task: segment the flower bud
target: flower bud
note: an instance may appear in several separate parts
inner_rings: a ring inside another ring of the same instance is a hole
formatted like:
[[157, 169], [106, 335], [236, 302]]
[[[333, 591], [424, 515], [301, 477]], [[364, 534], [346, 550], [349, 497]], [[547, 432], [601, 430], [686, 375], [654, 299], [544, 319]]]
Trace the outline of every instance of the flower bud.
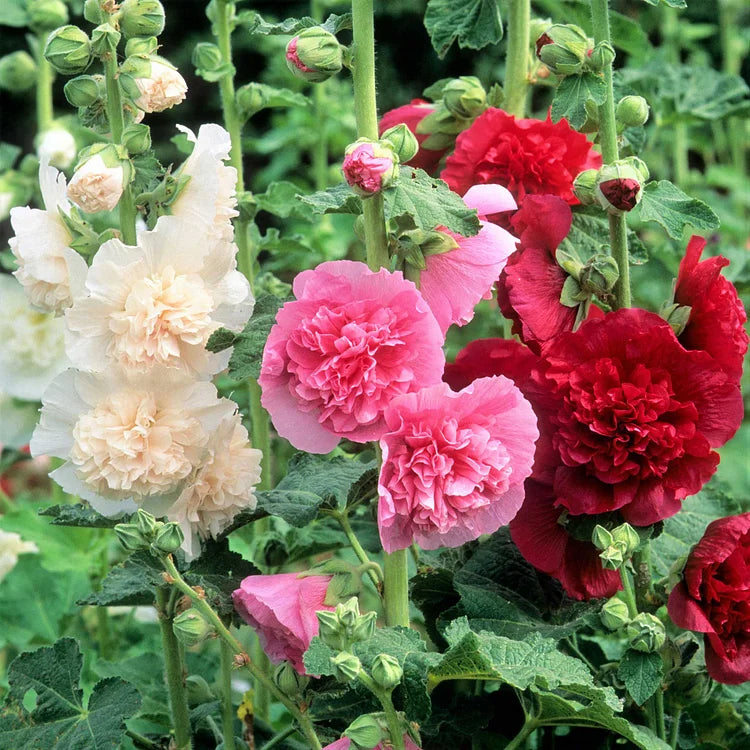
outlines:
[[643, 161], [634, 157], [629, 157], [603, 166], [599, 171], [596, 189], [597, 199], [601, 207], [611, 214], [620, 214], [630, 211], [640, 202], [642, 194], [642, 184], [648, 177], [648, 170]]
[[569, 75], [581, 72], [589, 54], [594, 45], [593, 40], [588, 37], [580, 27], [570, 24], [553, 24], [536, 40], [536, 53], [538, 58], [553, 72], [559, 75]]
[[624, 553], [628, 558], [634, 553], [640, 544], [640, 537], [636, 530], [628, 523], [624, 523], [612, 529], [611, 533], [615, 544], [620, 543], [624, 545]]
[[324, 643], [335, 651], [339, 651], [346, 648], [346, 639], [343, 633], [341, 624], [335, 612], [323, 610], [316, 612], [316, 616], [319, 622], [319, 636]]
[[586, 263], [580, 273], [579, 281], [582, 291], [604, 297], [612, 291], [619, 277], [619, 268], [615, 259], [609, 255], [597, 254]]
[[140, 94], [135, 100], [135, 105], [140, 109], [148, 113], [164, 111], [181, 102], [186, 98], [187, 85], [184, 79], [176, 69], [161, 59], [150, 59], [149, 72], [145, 77], [135, 77], [135, 84]]
[[419, 144], [417, 138], [404, 122], [399, 124], [387, 130], [382, 134], [381, 139], [387, 141], [392, 147], [394, 152], [398, 158], [399, 162], [406, 163], [416, 155], [419, 150]]
[[101, 0], [85, 0], [83, 8], [83, 12], [84, 18], [92, 24], [97, 25], [104, 20], [104, 14], [101, 8]]
[[26, 91], [35, 86], [37, 78], [37, 65], [33, 58], [26, 51], [20, 50], [0, 58], [0, 88], [15, 93], [20, 93]]
[[614, 48], [607, 42], [601, 42], [594, 47], [588, 57], [587, 67], [594, 72], [602, 72], [606, 67], [611, 65], [616, 56]]
[[347, 601], [337, 604], [335, 610], [335, 614], [340, 624], [348, 633], [352, 631], [360, 616], [358, 599], [355, 597], [351, 597]]
[[601, 620], [605, 627], [612, 631], [616, 631], [625, 626], [630, 622], [630, 618], [628, 606], [623, 600], [616, 596], [614, 596], [603, 605], [600, 614]]
[[119, 19], [120, 29], [127, 38], [157, 36], [164, 30], [165, 22], [165, 14], [163, 6], [159, 0], [125, 0], [120, 4]]
[[64, 92], [67, 100], [73, 107], [86, 107], [95, 103], [102, 95], [99, 82], [96, 77], [89, 75], [82, 75], [71, 79], [64, 85]]
[[27, 10], [29, 17], [29, 26], [36, 32], [50, 31], [58, 27], [65, 25], [69, 21], [68, 9], [63, 0], [29, 0], [27, 3]]
[[150, 543], [154, 538], [158, 530], [163, 524], [157, 521], [155, 517], [142, 509], [138, 509], [131, 519], [145, 539]]
[[115, 56], [121, 37], [120, 33], [111, 23], [103, 23], [92, 30], [91, 37], [91, 47], [93, 55], [101, 57], [105, 55], [110, 55]]
[[666, 638], [666, 633], [664, 625], [656, 616], [648, 613], [640, 613], [626, 626], [626, 634], [629, 640], [630, 647], [638, 651], [649, 653], [657, 651], [663, 646]]
[[616, 112], [616, 120], [625, 127], [634, 127], [643, 125], [647, 122], [649, 115], [649, 105], [644, 97], [633, 95], [629, 95], [620, 99], [617, 105]]
[[341, 652], [330, 658], [334, 671], [334, 675], [340, 682], [347, 683], [351, 682], [357, 678], [361, 670], [361, 663], [358, 657], [348, 652]]
[[185, 681], [186, 685], [187, 699], [189, 706], [195, 706], [201, 704], [210, 702], [216, 699], [216, 698], [206, 680], [200, 675], [192, 674], [187, 676]]
[[134, 551], [147, 549], [149, 544], [149, 540], [145, 539], [141, 532], [135, 524], [118, 524], [114, 526], [114, 531], [121, 545], [128, 551]]
[[345, 179], [355, 193], [361, 197], [366, 198], [372, 196], [394, 183], [398, 175], [398, 160], [389, 143], [374, 141], [364, 138], [360, 138], [346, 148], [342, 171]]
[[184, 645], [189, 647], [200, 644], [210, 636], [214, 634], [214, 629], [212, 625], [206, 621], [198, 611], [191, 607], [177, 615], [173, 621], [173, 630], [176, 636]]
[[134, 37], [127, 40], [125, 47], [125, 58], [133, 56], [148, 56], [154, 54], [159, 46], [157, 38], [153, 36], [149, 37]]
[[375, 612], [369, 612], [359, 617], [353, 626], [351, 632], [351, 643], [366, 641], [374, 635], [376, 628], [376, 618], [377, 616]]
[[[335, 573], [327, 589], [325, 600], [325, 604], [329, 606], [334, 606], [338, 603], [351, 597], [355, 597], [361, 592], [361, 576], [355, 571], [350, 570], [348, 571]], [[357, 607], [357, 616], [359, 616], [359, 612]]]
[[335, 36], [321, 27], [311, 27], [303, 30], [288, 43], [286, 50], [286, 57], [287, 65], [292, 73], [297, 77], [312, 82], [322, 82], [341, 71], [343, 64], [343, 57], [342, 48]]
[[463, 119], [474, 119], [487, 109], [487, 98], [485, 90], [478, 78], [471, 76], [462, 76], [447, 83], [442, 92], [443, 101], [448, 111], [456, 117]]
[[374, 658], [371, 670], [371, 675], [375, 683], [386, 690], [390, 690], [400, 683], [403, 676], [403, 669], [396, 658], [387, 654], [379, 654]]
[[57, 72], [67, 75], [73, 75], [81, 73], [88, 67], [91, 59], [91, 43], [86, 33], [75, 25], [67, 25], [56, 29], [48, 36], [44, 51], [44, 56], [50, 64]]
[[253, 115], [264, 108], [268, 102], [268, 96], [263, 86], [257, 83], [251, 83], [241, 86], [236, 93], [236, 105], [238, 113], [243, 120], [247, 120]]
[[383, 720], [381, 716], [377, 714], [366, 714], [360, 716], [350, 724], [343, 734], [352, 740], [358, 748], [365, 748], [370, 750], [380, 745], [384, 738], [383, 725]]
[[66, 169], [73, 163], [78, 153], [78, 149], [73, 134], [61, 127], [54, 127], [41, 133], [38, 139], [37, 154], [40, 160], [46, 161], [51, 165], [59, 169]]
[[220, 49], [214, 44], [206, 42], [201, 42], [194, 48], [192, 56], [192, 62], [195, 68], [200, 72], [217, 70], [223, 63], [223, 58]]
[[159, 551], [167, 554], [171, 554], [181, 547], [184, 541], [184, 534], [178, 523], [174, 522], [170, 522], [164, 524], [157, 532], [152, 546]]
[[604, 527], [599, 524], [597, 524], [594, 528], [592, 535], [592, 542], [597, 549], [603, 550], [609, 547], [613, 544], [614, 540], [611, 533]]
[[282, 661], [276, 668], [273, 675], [273, 681], [282, 693], [286, 696], [293, 699], [299, 697], [303, 692], [309, 683], [310, 679], [307, 675], [302, 675], [287, 661]]
[[604, 549], [599, 556], [603, 567], [608, 570], [618, 570], [625, 563], [626, 557], [624, 553], [624, 545], [621, 543], [616, 543]]
[[578, 174], [573, 183], [573, 190], [576, 197], [583, 205], [591, 205], [597, 201], [596, 192], [596, 187], [598, 176], [598, 170], [594, 169], [588, 169]]
[[683, 333], [689, 321], [692, 307], [688, 306], [679, 305], [675, 303], [664, 303], [659, 310], [658, 314], [667, 322], [669, 323], [678, 338]]
[[147, 125], [138, 123], [132, 123], [124, 129], [122, 136], [122, 143], [126, 148], [130, 154], [140, 154], [151, 149], [151, 138], [150, 129]]
[[97, 153], [77, 168], [67, 188], [67, 194], [71, 201], [84, 211], [92, 213], [113, 209], [117, 205], [124, 190], [124, 170], [121, 164], [111, 167], [106, 164], [103, 157], [108, 153], [103, 151]]

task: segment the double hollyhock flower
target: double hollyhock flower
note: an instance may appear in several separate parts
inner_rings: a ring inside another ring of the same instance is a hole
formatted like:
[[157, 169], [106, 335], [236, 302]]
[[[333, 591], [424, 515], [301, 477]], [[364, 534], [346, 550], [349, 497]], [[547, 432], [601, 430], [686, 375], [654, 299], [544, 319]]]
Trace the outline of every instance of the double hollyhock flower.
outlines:
[[750, 512], [740, 515], [719, 519], [709, 524], [703, 537], [692, 550], [684, 567], [682, 580], [673, 588], [668, 601], [668, 613], [678, 627], [704, 633], [705, 655], [709, 675], [717, 681], [728, 684], [739, 684], [750, 680]]
[[317, 610], [333, 611], [334, 607], [324, 604], [332, 575], [299, 575], [295, 573], [283, 573], [272, 575], [254, 575], [245, 578], [232, 596], [235, 608], [244, 621], [256, 629], [263, 649], [273, 663], [278, 663], [287, 659], [301, 675], [306, 673], [303, 661], [303, 656], [313, 637], [319, 633], [319, 622], [316, 616]]
[[411, 103], [386, 112], [379, 122], [379, 132], [381, 136], [386, 130], [402, 123], [406, 125], [415, 136], [419, 144], [419, 150], [415, 156], [404, 164], [417, 168], [421, 168], [430, 174], [436, 170], [442, 158], [448, 149], [433, 150], [424, 147], [424, 142], [431, 137], [429, 133], [419, 133], [417, 129], [420, 122], [435, 111], [435, 105], [420, 99], [413, 99]]
[[372, 196], [391, 184], [398, 171], [398, 164], [393, 151], [389, 148], [377, 142], [371, 142], [364, 139], [360, 139], [347, 147], [342, 167], [342, 171], [346, 181], [355, 193], [363, 197]]
[[148, 113], [160, 112], [170, 108], [184, 100], [187, 92], [187, 85], [184, 79], [176, 69], [167, 63], [153, 59], [149, 60], [150, 70], [148, 77], [138, 77], [134, 79], [140, 95], [134, 102], [138, 109]]
[[351, 261], [332, 261], [296, 275], [293, 288], [296, 300], [285, 304], [278, 313], [265, 347], [260, 376], [263, 406], [268, 410], [277, 431], [299, 449], [314, 453], [327, 453], [335, 447], [342, 436], [360, 443], [379, 439], [385, 431], [384, 410], [395, 397], [439, 382], [444, 364], [443, 337], [434, 316], [413, 283], [405, 280], [400, 272], [370, 271], [365, 264]]
[[71, 207], [67, 198], [65, 176], [42, 159], [39, 171], [39, 181], [45, 208], [15, 207], [10, 210], [11, 222], [15, 235], [10, 240], [10, 248], [19, 266], [14, 274], [24, 287], [31, 304], [43, 311], [60, 313], [72, 304], [73, 298], [82, 288], [87, 272], [87, 262], [71, 247], [72, 237], [60, 214], [69, 214]]
[[544, 194], [557, 196], [570, 204], [578, 204], [573, 192], [573, 181], [581, 171], [601, 167], [601, 156], [592, 149], [592, 144], [585, 136], [572, 129], [564, 118], [554, 125], [550, 120], [520, 119], [496, 108], [489, 108], [467, 129], [458, 136], [454, 153], [448, 158], [441, 176], [454, 191], [462, 195], [473, 185], [491, 183], [500, 184], [508, 188], [520, 205], [527, 194]]
[[383, 547], [388, 552], [406, 548], [414, 541], [425, 549], [458, 546], [483, 534], [493, 532], [513, 518], [524, 498], [523, 483], [531, 472], [535, 442], [539, 434], [531, 407], [511, 381], [503, 377], [479, 378], [457, 394], [443, 383], [394, 399], [384, 413], [388, 431], [380, 440], [383, 460], [379, 481], [378, 523]]
[[108, 167], [100, 154], [95, 154], [81, 165], [76, 171], [67, 188], [67, 194], [71, 201], [85, 212], [94, 213], [102, 211], [110, 211], [116, 207], [122, 195], [124, 188], [124, 170], [122, 165]]

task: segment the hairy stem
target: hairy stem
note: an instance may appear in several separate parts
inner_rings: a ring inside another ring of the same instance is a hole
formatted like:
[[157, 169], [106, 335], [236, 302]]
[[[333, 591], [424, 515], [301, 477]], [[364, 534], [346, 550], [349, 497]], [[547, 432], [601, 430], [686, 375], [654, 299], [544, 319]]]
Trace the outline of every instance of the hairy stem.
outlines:
[[677, 708], [672, 717], [672, 724], [669, 741], [671, 747], [676, 750], [679, 737], [679, 730], [682, 708]]
[[382, 580], [382, 572], [378, 573], [379, 566], [371, 561], [355, 534], [349, 521], [347, 512], [334, 512], [332, 515], [340, 525], [346, 536], [352, 549], [360, 561], [364, 565], [368, 565], [367, 573], [378, 591]]
[[507, 44], [505, 78], [504, 87], [505, 92], [504, 109], [517, 117], [523, 117], [525, 113], [528, 87], [528, 72], [530, 13], [530, 0], [510, 0], [507, 30]]
[[51, 66], [44, 56], [43, 51], [45, 46], [47, 34], [45, 33], [38, 36], [38, 52], [35, 57], [37, 66], [36, 99], [37, 132], [41, 133], [49, 128], [54, 118], [52, 93], [53, 73]]
[[384, 554], [384, 601], [386, 625], [391, 626], [400, 626], [409, 627], [408, 566], [407, 549]]
[[526, 740], [536, 729], [538, 725], [535, 720], [527, 719], [518, 734], [505, 746], [505, 750], [516, 750], [524, 745]]
[[623, 586], [625, 600], [628, 607], [629, 615], [631, 619], [636, 617], [638, 613], [638, 609], [632, 582], [630, 575], [624, 563], [619, 570], [620, 575]]
[[234, 726], [235, 714], [232, 697], [231, 673], [233, 664], [233, 652], [230, 646], [223, 639], [220, 644], [221, 664], [221, 708], [223, 735], [223, 744], [225, 750], [236, 750], [234, 734]]
[[380, 687], [374, 681], [363, 669], [358, 676], [359, 681], [378, 699], [382, 706], [388, 726], [392, 747], [396, 750], [405, 750], [402, 722], [393, 704], [390, 691]]

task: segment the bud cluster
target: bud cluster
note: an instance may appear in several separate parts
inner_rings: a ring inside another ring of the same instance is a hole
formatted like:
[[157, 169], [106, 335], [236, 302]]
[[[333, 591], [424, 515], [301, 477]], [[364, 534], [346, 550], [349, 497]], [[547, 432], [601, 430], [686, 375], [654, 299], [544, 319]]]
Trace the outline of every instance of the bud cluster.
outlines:
[[336, 652], [348, 651], [353, 644], [369, 639], [374, 634], [376, 625], [376, 614], [372, 612], [362, 615], [359, 611], [359, 605], [356, 597], [351, 597], [348, 601], [338, 604], [333, 611], [318, 611], [316, 615], [320, 625], [319, 636], [324, 643]]
[[117, 524], [114, 528], [115, 533], [123, 547], [130, 551], [148, 551], [158, 556], [173, 553], [180, 548], [184, 540], [184, 536], [179, 524], [172, 522], [164, 522], [158, 521], [150, 514], [140, 509], [131, 517], [129, 524]]
[[593, 530], [592, 541], [595, 547], [601, 551], [600, 558], [605, 569], [618, 570], [633, 554], [641, 543], [639, 533], [628, 523], [623, 523], [610, 531], [598, 523]]

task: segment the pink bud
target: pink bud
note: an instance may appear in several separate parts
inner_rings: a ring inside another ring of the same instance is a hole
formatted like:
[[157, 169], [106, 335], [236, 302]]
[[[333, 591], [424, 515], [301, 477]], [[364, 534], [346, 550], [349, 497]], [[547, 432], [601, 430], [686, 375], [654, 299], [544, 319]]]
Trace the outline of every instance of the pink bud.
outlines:
[[606, 181], [599, 184], [599, 188], [601, 192], [611, 206], [621, 211], [629, 211], [633, 209], [639, 201], [641, 186], [637, 179], [620, 178]]
[[306, 66], [300, 59], [297, 53], [297, 46], [299, 38], [297, 35], [288, 44], [286, 50], [286, 60], [301, 72], [314, 73], [313, 69]]
[[349, 146], [346, 151], [342, 169], [346, 181], [355, 192], [363, 197], [368, 197], [377, 193], [391, 184], [397, 175], [398, 167], [393, 154], [389, 149], [376, 142], [359, 141]]

